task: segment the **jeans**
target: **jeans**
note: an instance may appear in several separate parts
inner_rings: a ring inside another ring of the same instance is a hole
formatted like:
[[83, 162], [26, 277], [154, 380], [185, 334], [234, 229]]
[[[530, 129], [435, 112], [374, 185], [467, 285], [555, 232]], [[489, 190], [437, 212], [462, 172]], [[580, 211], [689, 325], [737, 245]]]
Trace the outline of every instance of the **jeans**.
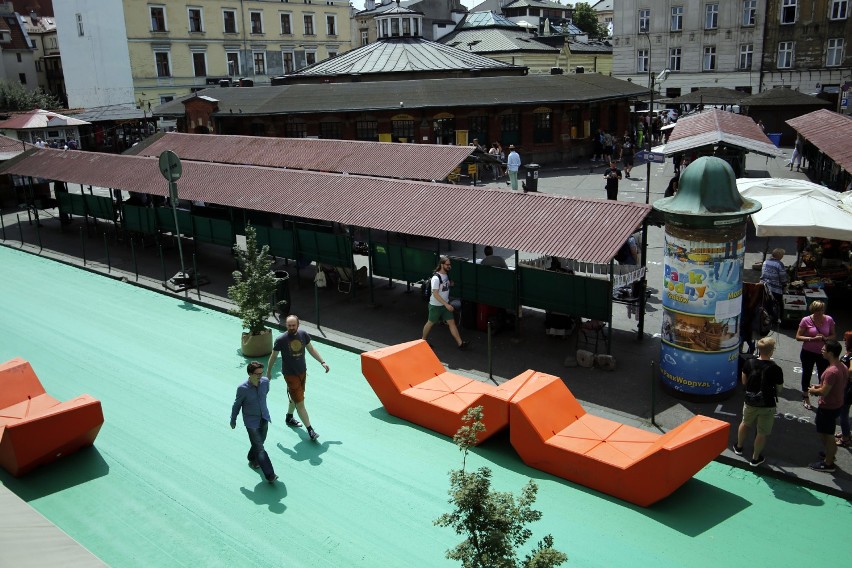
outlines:
[[850, 431], [850, 420], [849, 422], [850, 405], [844, 405], [841, 407], [840, 420], [841, 434], [848, 440], [852, 434]]
[[264, 443], [267, 435], [268, 423], [265, 419], [261, 419], [259, 428], [246, 428], [251, 445], [247, 458], [250, 463], [258, 463], [266, 479], [274, 475], [274, 470], [268, 455], [264, 447]]
[[803, 349], [800, 355], [800, 359], [802, 366], [802, 373], [801, 384], [803, 394], [806, 394], [811, 383], [811, 376], [815, 365], [817, 369], [817, 384], [822, 374], [828, 367], [828, 361], [819, 353], [814, 353]]
[[517, 190], [518, 188], [518, 171], [513, 171], [509, 170], [508, 174], [509, 176], [511, 188], [513, 190]]

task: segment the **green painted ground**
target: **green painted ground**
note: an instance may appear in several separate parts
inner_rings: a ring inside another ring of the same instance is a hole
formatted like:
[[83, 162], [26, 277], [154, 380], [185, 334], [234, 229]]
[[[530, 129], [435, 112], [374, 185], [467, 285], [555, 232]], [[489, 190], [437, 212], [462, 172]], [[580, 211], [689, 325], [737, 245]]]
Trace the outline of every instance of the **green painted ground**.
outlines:
[[[461, 539], [450, 531], [432, 526], [432, 520], [447, 510], [447, 471], [460, 465], [460, 453], [447, 439], [388, 416], [361, 375], [358, 356], [317, 344], [333, 372], [323, 376], [314, 362], [309, 363], [308, 408], [323, 443], [316, 445], [283, 425], [286, 396], [281, 378], [274, 381], [271, 404], [275, 421], [266, 445], [283, 483], [271, 488], [244, 461], [248, 441], [241, 422], [233, 432], [227, 423], [235, 386], [244, 379], [244, 360], [237, 350], [240, 323], [231, 317], [0, 246], [0, 360], [21, 356], [31, 361], [49, 392], [62, 400], [86, 392], [102, 400], [106, 421], [94, 448], [16, 480], [0, 471], [0, 481], [112, 566], [315, 566], [452, 566], [443, 552]], [[530, 476], [537, 480], [543, 520], [534, 527], [536, 540], [550, 531], [569, 558], [568, 566], [787, 566], [824, 563], [852, 557], [852, 541], [847, 538], [799, 539], [803, 535], [843, 535], [852, 522], [852, 506], [846, 501], [713, 462], [674, 495], [651, 509], [639, 509], [523, 466], [503, 437], [478, 449], [470, 465], [492, 467], [495, 488], [517, 492]]]

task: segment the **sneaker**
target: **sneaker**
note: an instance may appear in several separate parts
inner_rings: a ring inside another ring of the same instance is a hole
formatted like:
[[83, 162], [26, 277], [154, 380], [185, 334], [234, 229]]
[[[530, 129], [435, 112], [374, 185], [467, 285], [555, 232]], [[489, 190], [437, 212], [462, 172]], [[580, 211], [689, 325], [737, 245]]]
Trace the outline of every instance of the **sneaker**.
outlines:
[[276, 484], [275, 483], [278, 478], [278, 476], [274, 474], [270, 475], [272, 476], [267, 477], [267, 480], [270, 485]]
[[315, 430], [311, 430], [309, 433], [309, 436], [310, 440], [314, 441], [318, 439], [319, 438], [319, 434]]
[[759, 455], [757, 458], [753, 458], [749, 461], [749, 465], [753, 467], [760, 466], [763, 462], [764, 464], [765, 459], [763, 455]]
[[734, 444], [732, 447], [733, 452], [738, 456], [742, 456], [743, 454], [743, 447]]
[[256, 462], [248, 462], [248, 466], [253, 469], [255, 469], [255, 470], [260, 468], [260, 465]]
[[815, 471], [830, 473], [835, 471], [835, 464], [827, 464], [823, 461], [820, 461], [809, 464], [809, 468]]
[[301, 425], [303, 424], [294, 418], [289, 418], [285, 420], [285, 424], [288, 426], [296, 428], [303, 426]]

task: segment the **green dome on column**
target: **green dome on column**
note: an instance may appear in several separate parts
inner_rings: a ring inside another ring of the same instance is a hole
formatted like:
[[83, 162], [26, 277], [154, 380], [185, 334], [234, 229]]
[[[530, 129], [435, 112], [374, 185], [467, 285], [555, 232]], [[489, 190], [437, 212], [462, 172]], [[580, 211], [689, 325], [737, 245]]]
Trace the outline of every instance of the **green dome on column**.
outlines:
[[734, 171], [726, 161], [716, 157], [702, 157], [689, 164], [680, 175], [678, 192], [675, 196], [656, 200], [653, 205], [654, 209], [670, 215], [691, 217], [695, 216], [707, 218], [708, 224], [713, 224], [722, 218], [733, 218], [746, 216], [761, 210], [760, 202], [743, 198], [738, 191]]

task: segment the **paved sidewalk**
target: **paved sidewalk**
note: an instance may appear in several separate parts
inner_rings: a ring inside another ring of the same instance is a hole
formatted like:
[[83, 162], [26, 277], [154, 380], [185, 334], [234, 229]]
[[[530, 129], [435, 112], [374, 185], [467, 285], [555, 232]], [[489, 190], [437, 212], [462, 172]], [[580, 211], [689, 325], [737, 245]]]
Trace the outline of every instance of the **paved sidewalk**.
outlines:
[[[488, 339], [484, 333], [463, 329], [463, 336], [471, 342], [471, 351], [458, 352], [445, 329], [435, 328], [429, 338], [439, 356], [449, 368], [487, 380], [502, 382], [529, 368], [559, 375], [588, 409], [644, 428], [668, 430], [699, 413], [732, 422], [731, 442], [735, 437], [742, 407], [741, 391], [722, 403], [696, 403], [676, 399], [660, 389], [651, 369], [658, 359], [662, 309], [658, 294], [650, 297], [643, 336], [637, 340], [636, 321], [627, 317], [625, 306], [614, 305], [612, 345], [618, 368], [613, 372], [564, 366], [568, 342], [544, 336], [543, 313], [525, 309], [518, 333], [506, 332], [493, 336], [489, 359]], [[289, 272], [293, 311], [317, 337], [357, 351], [419, 338], [427, 314], [418, 287], [397, 283], [389, 289], [385, 280], [377, 278], [374, 290], [358, 289], [354, 298], [330, 288], [315, 290], [312, 284], [313, 268], [297, 271], [293, 263], [277, 266]], [[806, 468], [820, 449], [813, 422], [815, 414], [802, 408], [800, 395], [799, 344], [794, 340], [795, 329], [780, 329], [777, 334], [778, 347], [775, 357], [784, 371], [785, 388], [779, 403], [777, 422], [765, 452], [767, 461], [757, 469], [766, 475], [779, 476], [849, 498], [852, 494], [852, 452], [839, 448], [835, 474], [816, 473]], [[63, 233], [56, 218], [42, 219], [40, 255], [77, 265], [81, 264], [83, 238], [86, 244], [86, 269], [107, 272], [107, 256], [111, 265], [109, 275], [136, 283], [132, 259], [135, 253], [140, 271], [138, 284], [162, 292], [163, 269], [155, 246], [137, 247], [132, 251], [127, 243], [108, 240], [109, 252], [100, 233], [81, 231], [82, 223], [79, 219]], [[541, 192], [588, 198], [604, 198], [603, 164], [584, 163], [558, 168], [543, 168], [538, 184]], [[199, 271], [209, 278], [211, 283], [188, 293], [188, 299], [227, 309], [226, 291], [235, 265], [228, 249], [203, 243], [196, 254]], [[793, 238], [763, 239], [748, 235], [745, 280], [755, 282], [760, 274], [749, 268], [763, 258], [763, 251], [779, 246], [793, 252]], [[26, 214], [21, 215], [24, 245], [20, 243], [15, 212], [4, 212], [5, 244], [39, 254], [35, 227], [26, 223]], [[749, 177], [805, 177], [803, 173], [791, 172], [783, 166], [788, 156], [771, 159], [751, 155], [746, 163]], [[648, 283], [654, 290], [661, 288], [663, 230], [651, 227], [648, 239]], [[646, 165], [637, 165], [631, 178], [620, 183], [619, 200], [645, 203]], [[673, 172], [671, 163], [651, 165], [650, 203], [660, 198]], [[838, 335], [852, 326], [848, 302], [842, 297], [830, 299], [828, 313], [836, 319]], [[171, 276], [179, 270], [176, 250], [166, 250], [166, 275]], [[718, 460], [748, 469], [747, 461], [728, 450]], [[470, 244], [454, 243], [450, 255], [471, 256]], [[496, 249], [512, 265], [515, 251]], [[503, 181], [485, 182], [485, 186], [506, 188]], [[356, 264], [366, 265], [366, 256], [356, 256]], [[192, 248], [183, 250], [191, 267]], [[423, 247], [435, 246], [424, 238]], [[234, 330], [235, 346], [240, 334]]]

